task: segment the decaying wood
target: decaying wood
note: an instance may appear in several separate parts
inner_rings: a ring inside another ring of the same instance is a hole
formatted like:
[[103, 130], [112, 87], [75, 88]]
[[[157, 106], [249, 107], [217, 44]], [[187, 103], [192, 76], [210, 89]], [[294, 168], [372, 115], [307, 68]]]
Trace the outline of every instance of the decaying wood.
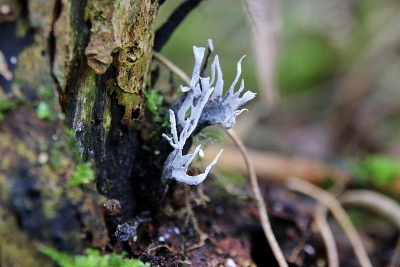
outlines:
[[2, 157], [0, 161], [0, 186], [1, 190], [0, 207], [0, 246], [2, 250], [2, 265], [7, 266], [35, 266], [41, 263], [48, 267], [48, 260], [37, 249], [39, 245], [51, 246], [60, 250], [76, 253], [81, 251], [87, 245], [103, 249], [107, 243], [107, 233], [100, 208], [101, 203], [105, 200], [92, 190], [84, 189], [77, 187], [68, 187], [67, 183], [71, 178], [76, 166], [69, 146], [71, 138], [66, 135], [62, 121], [55, 119], [51, 121], [38, 119], [34, 108], [27, 106], [20, 106], [13, 110], [7, 112], [6, 117], [0, 126], [1, 153]]
[[[154, 20], [158, 2], [149, 0], [132, 1], [120, 0], [80, 0], [20, 1], [0, 0], [0, 47], [7, 47], [1, 53], [7, 59], [14, 56], [17, 63], [9, 65], [0, 74], [8, 79], [0, 81], [0, 104], [15, 102], [13, 106], [6, 104], [8, 110], [0, 110], [3, 119], [0, 123], [0, 216], [0, 253], [2, 266], [49, 266], [49, 261], [36, 249], [43, 245], [74, 253], [80, 252], [87, 246], [104, 248], [109, 240], [101, 208], [106, 198], [96, 193], [97, 189], [108, 198], [121, 200], [122, 219], [132, 218], [141, 210], [155, 207], [164, 193], [159, 182], [150, 180], [142, 182], [145, 176], [159, 178], [165, 156], [158, 157], [142, 147], [145, 142], [148, 148], [163, 140], [150, 140], [137, 130], [144, 128], [143, 93], [147, 85], [154, 37]], [[64, 131], [71, 127], [78, 141], [78, 152], [84, 160], [93, 162], [98, 188], [65, 186], [76, 168], [76, 160], [68, 145], [72, 139]], [[50, 117], [38, 119], [36, 107], [43, 102], [50, 111]], [[117, 223], [110, 221], [109, 230], [114, 231]], [[147, 172], [148, 166], [159, 166]], [[51, 96], [45, 94], [47, 87]], [[160, 151], [166, 155], [169, 151]]]

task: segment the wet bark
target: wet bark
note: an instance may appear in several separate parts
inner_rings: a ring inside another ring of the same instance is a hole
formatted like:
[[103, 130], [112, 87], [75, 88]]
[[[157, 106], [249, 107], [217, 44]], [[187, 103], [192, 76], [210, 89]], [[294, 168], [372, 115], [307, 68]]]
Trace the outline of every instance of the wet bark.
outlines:
[[[38, 250], [42, 245], [51, 246], [64, 251], [76, 253], [88, 246], [104, 248], [118, 225], [133, 218], [142, 211], [156, 209], [163, 196], [166, 188], [160, 182], [162, 165], [170, 149], [166, 142], [150, 132], [160, 130], [150, 120], [143, 107], [144, 91], [149, 84], [149, 74], [154, 34], [154, 23], [157, 1], [145, 0], [130, 1], [124, 0], [51, 0], [47, 1], [31, 0], [26, 1], [0, 0], [0, 156], [0, 256], [2, 266], [46, 266], [51, 264]], [[92, 162], [96, 177], [96, 184], [72, 187], [67, 185], [73, 174], [79, 160]], [[104, 221], [100, 206], [107, 198], [120, 200], [122, 216]], [[76, 153], [71, 145], [74, 139], [65, 132], [71, 128], [77, 142]]]

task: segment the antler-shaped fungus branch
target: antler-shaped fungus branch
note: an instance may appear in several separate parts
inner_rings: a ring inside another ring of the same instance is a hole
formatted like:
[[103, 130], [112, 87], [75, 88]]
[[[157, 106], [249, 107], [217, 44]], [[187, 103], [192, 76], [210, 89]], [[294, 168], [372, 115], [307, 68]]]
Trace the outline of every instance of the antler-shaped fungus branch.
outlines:
[[[187, 175], [187, 170], [189, 166], [201, 149], [199, 145], [192, 154], [182, 155], [182, 152], [187, 141], [193, 134], [198, 132], [204, 127], [220, 123], [228, 129], [234, 126], [236, 117], [240, 115], [246, 109], [238, 110], [239, 107], [255, 97], [255, 93], [248, 91], [241, 98], [240, 95], [244, 89], [244, 83], [242, 79], [239, 90], [235, 93], [234, 89], [241, 75], [241, 66], [242, 56], [237, 65], [237, 74], [235, 79], [225, 96], [222, 98], [223, 86], [223, 75], [220, 66], [218, 56], [216, 56], [211, 66], [211, 83], [209, 78], [203, 78], [200, 76], [201, 66], [204, 56], [205, 48], [201, 47], [193, 47], [195, 58], [195, 63], [191, 81], [189, 87], [181, 86], [181, 90], [186, 93], [174, 106], [175, 113], [171, 108], [170, 113], [171, 130], [172, 138], [163, 133], [163, 137], [168, 140], [170, 144], [174, 149], [170, 154], [164, 164], [162, 179], [163, 182], [172, 179], [192, 185], [196, 185], [202, 182], [207, 176], [212, 166], [215, 165], [222, 151], [222, 149], [210, 165], [206, 168], [205, 172], [196, 176], [191, 176]], [[178, 137], [178, 132], [177, 123], [182, 130]], [[210, 49], [212, 50], [212, 44], [209, 40]], [[216, 79], [215, 89], [212, 85]]]

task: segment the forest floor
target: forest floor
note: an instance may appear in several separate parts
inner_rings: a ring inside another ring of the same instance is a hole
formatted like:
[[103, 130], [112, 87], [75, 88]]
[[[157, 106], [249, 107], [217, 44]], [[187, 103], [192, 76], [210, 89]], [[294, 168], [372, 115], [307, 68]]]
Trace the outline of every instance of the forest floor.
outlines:
[[[279, 266], [276, 261], [263, 232], [256, 206], [251, 197], [251, 189], [246, 186], [223, 185], [214, 177], [209, 177], [201, 189], [180, 184], [176, 184], [175, 192], [167, 198], [162, 209], [152, 221], [139, 227], [137, 242], [129, 242], [129, 249], [141, 259], [150, 263], [154, 266]], [[284, 254], [290, 266], [328, 266], [329, 261], [324, 241], [314, 219], [317, 202], [313, 199], [289, 190], [283, 185], [278, 183], [262, 181], [260, 186], [267, 203], [270, 218], [273, 231]], [[382, 220], [372, 218], [367, 214], [357, 214], [361, 237], [373, 266], [387, 266], [392, 258], [399, 232], [395, 226]], [[361, 266], [346, 235], [331, 216], [327, 216], [327, 220], [335, 240], [340, 266]], [[362, 221], [368, 219], [368, 224]]]
[[[311, 107], [306, 99], [296, 97], [286, 100], [272, 115], [256, 102], [238, 123], [236, 132], [245, 142], [259, 180], [259, 186], [265, 200], [273, 232], [287, 261], [290, 266], [366, 266], [355, 251], [365, 251], [371, 266], [400, 266], [399, 219], [400, 209], [398, 204], [399, 180], [398, 164], [389, 156], [397, 153], [397, 147], [389, 145], [396, 139], [379, 139], [369, 116], [358, 116], [362, 119], [355, 125], [354, 114], [337, 115], [347, 107], [328, 110], [332, 114], [315, 115], [322, 104], [317, 104]], [[138, 228], [137, 240], [123, 245], [137, 257], [156, 266], [279, 266], [264, 234], [252, 188], [245, 177], [248, 173], [243, 157], [226, 136], [224, 146], [214, 142], [205, 150], [206, 160], [211, 160], [222, 146], [225, 150], [213, 172], [201, 186], [191, 186], [180, 184], [172, 184], [170, 192], [151, 222], [145, 223]], [[351, 220], [350, 228], [337, 213], [338, 205]], [[355, 244], [349, 228], [356, 229], [361, 242]], [[361, 131], [356, 128], [366, 124], [371, 131]], [[390, 124], [385, 124], [385, 134], [391, 131]], [[366, 193], [359, 199], [351, 199], [359, 193]], [[294, 176], [301, 179], [287, 179]]]

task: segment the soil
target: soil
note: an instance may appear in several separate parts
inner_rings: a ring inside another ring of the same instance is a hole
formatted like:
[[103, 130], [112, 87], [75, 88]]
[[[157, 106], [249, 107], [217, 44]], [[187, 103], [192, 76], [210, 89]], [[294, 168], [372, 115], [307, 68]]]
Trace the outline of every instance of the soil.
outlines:
[[[203, 188], [190, 187], [182, 184], [175, 184], [174, 193], [168, 196], [160, 210], [155, 214], [150, 222], [144, 223], [139, 226], [136, 237], [126, 242], [117, 244], [113, 250], [127, 249], [143, 261], [150, 262], [154, 266], [278, 266], [262, 230], [257, 209], [251, 198], [250, 188], [235, 188], [235, 195], [231, 194], [232, 187], [225, 188], [217, 185], [215, 177], [208, 177]], [[260, 185], [267, 203], [273, 231], [290, 266], [327, 266], [327, 257], [322, 238], [313, 223], [313, 214], [316, 205], [315, 201], [302, 195], [291, 192], [282, 185], [274, 183], [262, 181]], [[383, 231], [374, 230], [374, 234], [366, 230], [360, 232], [373, 266], [386, 266], [391, 259], [396, 242], [398, 232], [395, 227], [390, 225]], [[338, 249], [340, 266], [360, 266], [349, 242], [340, 227], [328, 216]]]

